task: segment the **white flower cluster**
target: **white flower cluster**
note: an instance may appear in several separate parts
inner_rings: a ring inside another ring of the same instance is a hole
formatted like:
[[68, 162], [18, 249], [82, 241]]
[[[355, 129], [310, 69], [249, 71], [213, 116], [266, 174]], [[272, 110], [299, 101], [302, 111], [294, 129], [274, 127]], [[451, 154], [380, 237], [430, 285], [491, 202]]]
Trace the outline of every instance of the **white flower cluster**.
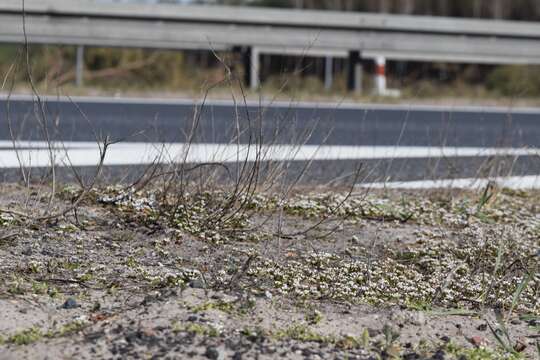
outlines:
[[[282, 294], [305, 298], [325, 298], [343, 301], [366, 302], [377, 304], [389, 303], [406, 305], [435, 302], [445, 306], [465, 307], [480, 301], [506, 307], [511, 306], [516, 287], [523, 281], [524, 274], [521, 268], [509, 266], [512, 262], [523, 264], [534, 254], [536, 244], [522, 239], [523, 231], [507, 226], [493, 226], [488, 229], [478, 225], [474, 225], [461, 232], [463, 239], [454, 242], [443, 239], [443, 233], [436, 232], [432, 238], [429, 231], [415, 244], [411, 244], [404, 249], [386, 249], [378, 258], [371, 261], [346, 259], [331, 253], [310, 253], [282, 263], [276, 261], [260, 259], [256, 266], [250, 270], [250, 275], [268, 281]], [[539, 296], [540, 276], [536, 275], [531, 278], [520, 299], [520, 307], [536, 313], [540, 310]], [[495, 270], [496, 259], [499, 255], [504, 265]], [[500, 247], [501, 241], [507, 241], [505, 248]]]

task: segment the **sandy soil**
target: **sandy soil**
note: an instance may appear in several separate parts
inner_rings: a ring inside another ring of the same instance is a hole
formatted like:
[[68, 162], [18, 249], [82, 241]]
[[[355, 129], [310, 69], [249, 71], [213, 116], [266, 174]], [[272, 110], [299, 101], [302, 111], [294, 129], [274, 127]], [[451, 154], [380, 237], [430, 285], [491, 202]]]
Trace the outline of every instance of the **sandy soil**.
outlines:
[[540, 318], [538, 260], [540, 245], [540, 194], [500, 191], [479, 207], [479, 193], [381, 193], [348, 197], [323, 190], [301, 192], [281, 203], [269, 195], [253, 197], [238, 218], [228, 213], [235, 222], [208, 222], [216, 210], [211, 199], [223, 194], [206, 194], [203, 206], [194, 194], [179, 217], [155, 216], [160, 204], [155, 202], [152, 191], [125, 195], [118, 188], [95, 191], [73, 212], [41, 222], [22, 215], [48, 213], [68, 207], [76, 191], [71, 188], [63, 189], [48, 211], [45, 188], [26, 189], [15, 185], [1, 185], [0, 194], [0, 359], [186, 358], [235, 359], [374, 359], [378, 358], [447, 359], [535, 358], [540, 331]]

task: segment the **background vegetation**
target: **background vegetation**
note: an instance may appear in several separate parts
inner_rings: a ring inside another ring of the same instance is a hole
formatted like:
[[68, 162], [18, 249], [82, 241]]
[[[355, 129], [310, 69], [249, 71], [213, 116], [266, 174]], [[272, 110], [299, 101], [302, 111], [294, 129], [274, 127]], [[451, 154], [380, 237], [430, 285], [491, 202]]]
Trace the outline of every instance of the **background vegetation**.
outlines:
[[[162, 51], [134, 49], [85, 48], [85, 61], [84, 90], [92, 89], [114, 92], [134, 91], [197, 92], [206, 84], [215, 82], [223, 77], [223, 68], [211, 53], [196, 51]], [[404, 96], [425, 97], [535, 97], [540, 95], [540, 66], [495, 66], [459, 64], [408, 62], [390, 62], [388, 64], [388, 86], [400, 89]], [[238, 5], [265, 6], [408, 14], [492, 18], [534, 21], [540, 20], [540, 2], [529, 0], [454, 0], [280, 0], [195, 0], [187, 2]], [[324, 89], [324, 58], [295, 58], [275, 56], [263, 56], [261, 76], [265, 88], [290, 93], [326, 94], [339, 95], [346, 94], [345, 75], [347, 64], [345, 59], [334, 59], [335, 81], [332, 89]], [[30, 54], [34, 79], [42, 91], [55, 91], [59, 87], [67, 87], [75, 93], [80, 90], [73, 89], [75, 81], [75, 48], [68, 46], [31, 46]], [[0, 43], [0, 72], [6, 75], [17, 56], [19, 47]], [[220, 54], [226, 62], [238, 71], [239, 77], [245, 71], [239, 59], [230, 54]], [[366, 73], [364, 87], [369, 90], [373, 66], [368, 62], [365, 67]], [[15, 87], [25, 83], [26, 72], [18, 70], [15, 77]], [[161, 0], [160, 2], [186, 2], [178, 0]], [[7, 84], [3, 84], [2, 90], [6, 91]]]
[[[346, 11], [378, 12], [423, 15], [427, 15], [461, 17], [492, 18], [535, 21], [540, 19], [540, 2], [533, 0], [415, 0], [212, 0], [201, 0], [192, 2], [205, 3], [212, 3], [230, 5], [247, 5], [281, 7], [313, 9], [324, 9]], [[166, 2], [175, 2], [170, 0]]]

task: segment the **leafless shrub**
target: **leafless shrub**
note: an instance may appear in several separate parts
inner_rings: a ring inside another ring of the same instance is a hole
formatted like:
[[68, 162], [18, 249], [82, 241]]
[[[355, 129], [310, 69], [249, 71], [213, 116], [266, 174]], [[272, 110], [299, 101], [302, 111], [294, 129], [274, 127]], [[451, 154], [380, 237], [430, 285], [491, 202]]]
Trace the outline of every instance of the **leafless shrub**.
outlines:
[[[78, 195], [73, 199], [71, 205], [63, 208], [57, 208], [55, 201], [58, 190], [57, 165], [59, 154], [70, 164], [69, 154], [63, 142], [55, 137], [57, 124], [51, 119], [47, 110], [46, 102], [40, 94], [34, 82], [30, 58], [30, 51], [26, 28], [26, 21], [25, 2], [22, 0], [22, 25], [24, 41], [22, 46], [4, 78], [2, 88], [9, 82], [6, 110], [6, 118], [13, 148], [17, 157], [21, 179], [27, 189], [27, 197], [22, 210], [0, 209], [0, 213], [7, 213], [20, 218], [25, 221], [36, 222], [48, 221], [65, 215], [70, 212], [75, 210], [80, 203], [96, 185], [101, 175], [108, 148], [114, 142], [107, 138], [101, 139], [94, 130], [95, 139], [99, 152], [99, 160], [96, 165], [94, 177], [85, 185], [74, 166], [69, 167], [77, 180], [81, 188]], [[48, 166], [44, 176], [37, 179], [33, 178], [31, 167], [27, 162], [31, 160], [30, 156], [26, 159], [22, 156], [19, 149], [20, 145], [19, 135], [13, 122], [10, 110], [10, 99], [14, 88], [15, 74], [18, 70], [24, 71], [33, 96], [33, 110], [35, 124], [21, 124], [18, 130], [24, 130], [24, 125], [37, 127], [39, 134], [39, 139], [45, 142], [48, 155]], [[39, 206], [31, 206], [41, 203], [45, 198], [48, 206], [43, 210], [39, 210]], [[89, 121], [82, 111], [78, 108], [82, 116]], [[38, 192], [31, 189], [37, 185]]]

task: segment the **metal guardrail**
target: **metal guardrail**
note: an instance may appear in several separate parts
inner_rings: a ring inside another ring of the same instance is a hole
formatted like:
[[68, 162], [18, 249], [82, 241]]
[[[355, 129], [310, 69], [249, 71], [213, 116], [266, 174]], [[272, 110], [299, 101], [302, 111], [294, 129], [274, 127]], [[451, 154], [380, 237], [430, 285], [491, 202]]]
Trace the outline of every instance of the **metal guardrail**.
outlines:
[[[26, 13], [32, 14], [67, 15], [85, 17], [109, 17], [139, 19], [157, 19], [171, 21], [196, 21], [213, 23], [242, 24], [344, 29], [413, 32], [420, 32], [511, 37], [540, 37], [540, 25], [525, 22], [441, 17], [395, 15], [292, 9], [285, 10], [266, 8], [214, 6], [183, 6], [163, 4], [130, 4], [108, 3], [84, 0], [26, 0]], [[0, 12], [21, 13], [21, 0], [4, 0], [0, 6]]]
[[[348, 80], [350, 89], [357, 88], [361, 78], [360, 58], [374, 58], [384, 67], [384, 59], [505, 64], [540, 64], [540, 24], [527, 22], [446, 18], [438, 17], [389, 15], [325, 11], [216, 6], [185, 6], [161, 4], [155, 5], [106, 3], [87, 0], [25, 0], [26, 35], [29, 43], [42, 43], [97, 46], [179, 49], [248, 49], [243, 61], [250, 70], [246, 80], [254, 87], [258, 86], [259, 55], [263, 53], [285, 54], [327, 57], [327, 79], [331, 74], [331, 57], [348, 57], [350, 61]], [[20, 43], [24, 41], [21, 0], [0, 0], [0, 42]], [[381, 91], [385, 91], [384, 69], [379, 82]], [[79, 63], [82, 58], [82, 48], [78, 52]], [[82, 70], [77, 75], [82, 82]]]
[[[511, 21], [501, 21], [336, 12], [212, 6], [153, 5], [101, 3], [84, 0], [26, 0], [27, 33], [29, 42], [83, 45], [118, 46], [181, 49], [213, 47], [219, 49], [235, 46], [257, 46], [276, 52], [312, 52], [318, 54], [325, 53], [344, 56], [348, 51], [361, 51], [366, 58], [381, 55], [391, 59], [400, 59], [492, 63], [540, 63], [540, 24]], [[21, 0], [3, 0], [0, 4], [0, 42], [22, 42]]]

